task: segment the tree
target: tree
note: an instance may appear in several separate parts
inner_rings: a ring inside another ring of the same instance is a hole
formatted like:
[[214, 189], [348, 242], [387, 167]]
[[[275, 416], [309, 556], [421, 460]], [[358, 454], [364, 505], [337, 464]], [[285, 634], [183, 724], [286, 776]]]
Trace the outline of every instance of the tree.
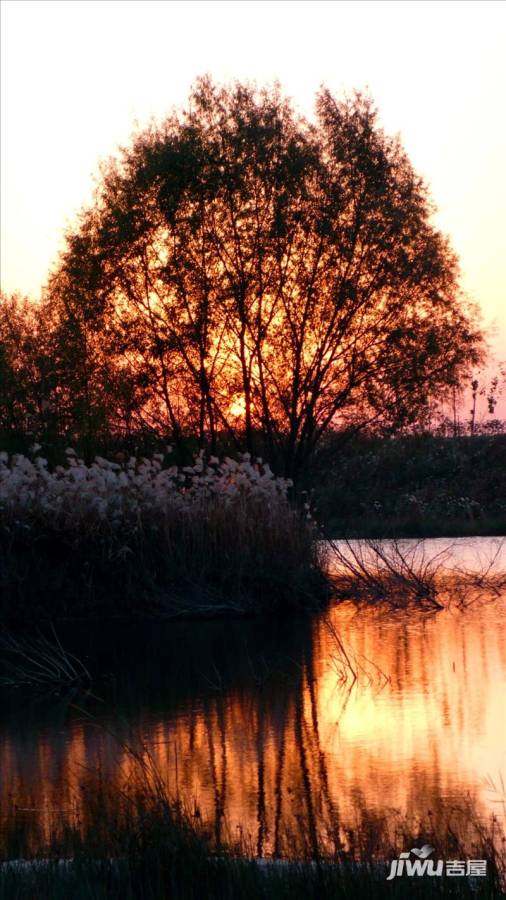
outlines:
[[47, 346], [47, 332], [39, 307], [28, 299], [17, 294], [7, 295], [0, 292], [0, 432], [4, 440], [12, 436], [14, 440], [24, 435], [32, 440], [43, 431], [47, 432], [51, 426], [51, 399], [55, 384], [53, 366]]
[[201, 445], [212, 448], [223, 431], [254, 453], [260, 442], [276, 465], [292, 476], [306, 463], [320, 438], [330, 426], [359, 428], [374, 423], [392, 429], [408, 426], [425, 407], [430, 394], [446, 392], [481, 355], [481, 338], [472, 312], [459, 291], [457, 261], [446, 239], [430, 224], [433, 207], [398, 140], [384, 135], [371, 100], [358, 94], [339, 102], [323, 89], [317, 99], [315, 124], [298, 116], [278, 88], [258, 91], [247, 85], [219, 88], [204, 78], [193, 88], [188, 109], [137, 134], [130, 146], [104, 167], [94, 203], [66, 236], [66, 248], [48, 286], [46, 300], [61, 321], [79, 321], [91, 355], [108, 357], [109, 364], [136, 383], [136, 417], [175, 440], [189, 432], [197, 434]]

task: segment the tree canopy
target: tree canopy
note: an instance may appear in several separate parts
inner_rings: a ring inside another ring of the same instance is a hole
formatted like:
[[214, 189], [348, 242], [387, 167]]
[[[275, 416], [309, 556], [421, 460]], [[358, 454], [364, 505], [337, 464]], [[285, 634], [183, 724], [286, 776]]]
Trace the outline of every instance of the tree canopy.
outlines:
[[422, 179], [417, 176], [398, 139], [384, 134], [371, 100], [359, 94], [338, 101], [324, 88], [317, 97], [315, 121], [304, 120], [277, 88], [261, 90], [239, 83], [225, 89], [201, 78], [192, 91], [187, 108], [138, 133], [119, 157], [104, 165], [94, 201], [67, 235], [65, 249], [44, 295], [59, 341], [62, 370], [67, 370], [67, 390], [74, 396], [105, 398], [115, 428], [141, 423], [175, 440], [188, 433], [197, 434], [200, 444], [213, 450], [221, 433], [252, 452], [266, 449], [272, 461], [290, 475], [301, 469], [328, 426], [405, 428], [419, 416], [431, 395], [444, 393], [481, 355], [481, 338], [471, 310], [460, 291], [457, 260], [446, 239], [432, 224], [433, 207]]

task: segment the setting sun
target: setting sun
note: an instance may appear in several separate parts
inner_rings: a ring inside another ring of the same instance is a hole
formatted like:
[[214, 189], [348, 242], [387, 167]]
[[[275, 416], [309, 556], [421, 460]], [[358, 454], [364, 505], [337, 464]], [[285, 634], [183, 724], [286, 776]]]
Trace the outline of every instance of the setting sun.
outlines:
[[238, 398], [233, 400], [229, 407], [229, 413], [232, 417], [237, 418], [244, 417], [245, 413], [246, 407], [245, 401], [243, 397]]
[[393, 0], [1, 0], [0, 570], [0, 897], [147, 897], [151, 900], [405, 897], [506, 897], [506, 327], [504, 238], [506, 133], [506, 0]]

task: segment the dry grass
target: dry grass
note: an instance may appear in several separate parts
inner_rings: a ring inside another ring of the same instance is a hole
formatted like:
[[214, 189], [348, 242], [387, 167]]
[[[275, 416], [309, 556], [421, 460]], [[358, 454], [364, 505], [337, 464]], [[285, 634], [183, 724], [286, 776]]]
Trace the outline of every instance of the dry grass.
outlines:
[[0, 674], [0, 686], [19, 688], [26, 687], [48, 690], [69, 690], [89, 685], [91, 681], [91, 675], [83, 662], [70, 652], [64, 649], [53, 626], [51, 626], [51, 638], [40, 633], [34, 636], [24, 635], [16, 635], [7, 631], [0, 632], [0, 649], [2, 653], [2, 662], [5, 674]]
[[427, 609], [439, 609], [443, 606], [438, 599], [437, 576], [448, 557], [444, 551], [430, 558], [426, 557], [423, 542], [418, 542], [413, 546], [406, 548], [398, 541], [378, 541], [367, 539], [360, 541], [330, 542], [332, 557], [331, 579], [336, 596], [372, 603], [383, 602], [395, 607], [404, 607], [414, 603]]
[[[40, 860], [35, 867], [26, 862], [0, 865], [0, 897], [4, 900], [31, 896], [39, 898], [138, 898], [199, 900], [204, 897], [216, 900], [242, 898], [284, 898], [290, 900], [333, 898], [385, 898], [426, 897], [497, 898], [505, 896], [506, 859], [504, 851], [504, 823], [496, 818], [484, 824], [470, 803], [458, 807], [433, 809], [424, 820], [414, 821], [392, 811], [386, 818], [358, 805], [354, 826], [329, 823], [328, 828], [337, 827], [337, 834], [327, 833], [327, 847], [314, 847], [314, 857], [257, 861], [253, 849], [243, 841], [216, 841], [221, 832], [211, 820], [204, 822], [196, 806], [186, 809], [181, 802], [171, 801], [145, 747], [138, 750], [126, 749], [135, 766], [131, 782], [119, 792], [97, 773], [90, 773], [83, 785], [84, 810], [78, 822], [69, 817], [52, 830], [50, 843], [38, 840], [33, 829], [27, 832], [4, 825], [0, 837], [4, 859]], [[391, 882], [386, 881], [390, 861], [403, 851], [426, 843], [434, 847], [436, 859], [487, 859], [487, 877], [471, 881], [467, 878], [398, 878]]]
[[46, 467], [22, 458], [10, 464], [3, 462], [0, 503], [0, 621], [30, 622], [102, 615], [129, 616], [134, 615], [197, 616], [280, 612], [319, 605], [326, 596], [320, 549], [311, 519], [291, 505], [287, 497], [288, 483], [274, 477], [266, 465], [247, 460], [206, 463], [200, 456], [189, 469], [163, 468], [159, 459], [134, 462], [127, 470], [101, 459], [90, 468], [71, 457], [69, 468], [51, 474]]
[[430, 555], [423, 540], [413, 541], [363, 539], [355, 541], [330, 541], [329, 574], [335, 596], [365, 603], [383, 603], [395, 608], [417, 607], [429, 611], [438, 611], [451, 603], [460, 606], [465, 606], [479, 599], [494, 599], [503, 595], [506, 590], [506, 572], [500, 568], [501, 543], [487, 559], [478, 560], [476, 569], [467, 569], [456, 566], [452, 559], [452, 549], [450, 545], [437, 553]]

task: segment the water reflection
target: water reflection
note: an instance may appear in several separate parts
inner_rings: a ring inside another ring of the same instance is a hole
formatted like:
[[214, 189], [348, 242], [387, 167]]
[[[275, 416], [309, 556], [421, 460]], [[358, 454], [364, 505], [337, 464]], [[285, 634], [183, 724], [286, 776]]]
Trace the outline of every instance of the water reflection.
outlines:
[[204, 623], [130, 630], [118, 627], [100, 637], [79, 633], [77, 649], [91, 657], [90, 667], [109, 674], [100, 681], [104, 703], [88, 698], [86, 710], [38, 703], [31, 707], [4, 700], [0, 739], [1, 814], [5, 817], [24, 815], [48, 830], [55, 816], [82, 816], [82, 784], [99, 769], [118, 790], [135, 765], [125, 745], [147, 747], [171, 794], [213, 821], [217, 839], [243, 836], [256, 854], [311, 853], [318, 846], [353, 840], [353, 829], [363, 813], [390, 822], [394, 811], [413, 818], [437, 810], [440, 801], [459, 806], [469, 797], [485, 816], [498, 798], [483, 786], [484, 778], [506, 772], [506, 607], [503, 599], [492, 603], [478, 603], [463, 611], [449, 609], [434, 615], [361, 609], [345, 603], [331, 610], [330, 617], [291, 623]]

